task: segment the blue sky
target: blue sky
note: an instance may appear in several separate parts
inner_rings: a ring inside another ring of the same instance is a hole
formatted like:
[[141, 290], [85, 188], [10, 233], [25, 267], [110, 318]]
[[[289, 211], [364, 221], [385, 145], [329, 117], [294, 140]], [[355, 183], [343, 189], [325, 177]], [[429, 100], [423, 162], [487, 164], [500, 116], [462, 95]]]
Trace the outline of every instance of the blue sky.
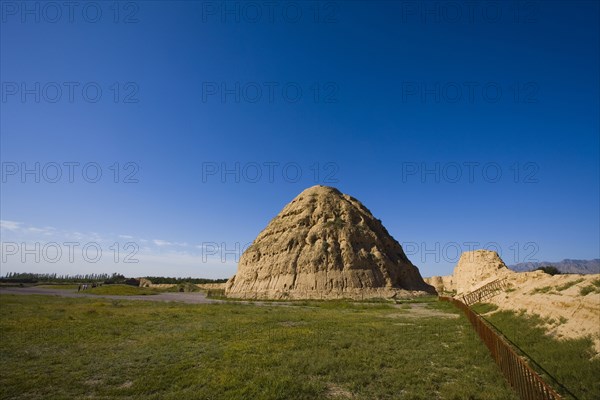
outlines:
[[498, 249], [506, 263], [600, 257], [599, 30], [600, 5], [596, 2], [363, 2], [237, 2], [190, 1], [168, 2], [80, 2], [74, 9], [60, 3], [2, 1], [0, 34], [2, 194], [2, 274], [12, 271], [75, 273], [118, 271], [132, 276], [155, 275], [224, 278], [235, 273], [238, 255], [287, 203], [305, 188], [318, 184], [332, 185], [362, 201], [400, 243], [424, 276], [450, 274], [460, 252], [480, 248]]

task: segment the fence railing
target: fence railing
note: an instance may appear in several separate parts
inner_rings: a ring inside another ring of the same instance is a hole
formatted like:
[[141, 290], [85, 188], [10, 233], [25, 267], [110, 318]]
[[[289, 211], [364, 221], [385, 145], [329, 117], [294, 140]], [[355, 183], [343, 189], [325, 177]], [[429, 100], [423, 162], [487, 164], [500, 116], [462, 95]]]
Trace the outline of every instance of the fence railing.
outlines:
[[505, 288], [509, 284], [506, 278], [498, 279], [487, 284], [481, 287], [474, 291], [469, 293], [462, 296], [463, 302], [467, 305], [471, 305], [489, 298], [493, 296]]
[[440, 297], [440, 300], [451, 302], [465, 313], [471, 324], [489, 350], [494, 360], [498, 365], [509, 383], [519, 395], [521, 399], [530, 400], [556, 400], [563, 398], [555, 391], [529, 366], [525, 360], [516, 353], [510, 344], [495, 331], [477, 314], [464, 303], [456, 299], [448, 297]]

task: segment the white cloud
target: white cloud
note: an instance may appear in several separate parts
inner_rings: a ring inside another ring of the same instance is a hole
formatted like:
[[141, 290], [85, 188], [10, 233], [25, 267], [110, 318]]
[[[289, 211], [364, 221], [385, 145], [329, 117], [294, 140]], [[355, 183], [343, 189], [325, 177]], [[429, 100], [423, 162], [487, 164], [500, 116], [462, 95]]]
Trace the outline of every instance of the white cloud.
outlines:
[[[223, 244], [205, 242], [200, 245], [183, 241], [179, 242], [160, 239], [149, 240], [130, 235], [114, 233], [106, 236], [95, 232], [58, 229], [51, 226], [33, 226], [26, 223], [9, 220], [0, 220], [3, 242], [19, 246], [16, 253], [8, 256], [7, 263], [3, 263], [2, 272], [55, 272], [61, 274], [119, 272], [129, 276], [188, 276], [214, 278], [228, 277], [234, 274], [239, 256], [235, 251], [229, 251], [222, 256], [219, 252]], [[42, 248], [49, 243], [58, 244], [63, 253], [55, 262], [53, 253], [49, 255], [43, 252], [39, 254], [29, 254], [25, 260], [21, 258], [23, 249], [33, 249], [37, 245]], [[102, 250], [97, 261], [93, 252], [84, 253], [84, 244], [90, 243]], [[134, 249], [123, 246], [130, 241], [135, 241], [140, 246]], [[73, 248], [70, 242], [78, 242]], [[74, 256], [72, 261], [70, 257], [71, 251]], [[119, 243], [118, 249], [113, 245]], [[40, 260], [36, 262], [36, 255]]]
[[80, 232], [74, 231], [76, 232], [71, 232], [66, 234], [66, 236], [69, 240], [70, 239], [80, 240], [84, 238], [84, 234]]
[[88, 262], [82, 257], [83, 251], [78, 246], [74, 253], [75, 258], [72, 263], [69, 259], [66, 248], [63, 248], [63, 254], [57, 262], [50, 262], [44, 256], [40, 257], [40, 262], [34, 262], [34, 256], [28, 256], [26, 263], [22, 262], [20, 253], [7, 257], [7, 262], [3, 264], [2, 273], [11, 272], [26, 272], [72, 274], [99, 273], [106, 273], [110, 274], [114, 272], [122, 273], [129, 277], [152, 276], [170, 276], [208, 278], [228, 278], [235, 274], [237, 267], [236, 263], [232, 260], [225, 262], [218, 260], [207, 260], [200, 256], [191, 254], [170, 252], [166, 254], [158, 254], [154, 251], [137, 251], [127, 263], [124, 258], [123, 252], [116, 263], [114, 259], [114, 253], [105, 247], [102, 257], [96, 262]]
[[31, 227], [27, 228], [27, 232], [40, 234], [49, 235], [53, 233], [56, 229], [53, 227], [48, 226], [46, 227], [41, 228], [35, 227]]
[[19, 226], [23, 224], [20, 222], [5, 220], [0, 220], [0, 228], [3, 229], [13, 231], [17, 231], [22, 228]]
[[[172, 242], [160, 239], [154, 239], [152, 242], [157, 246], [161, 247], [168, 246], [172, 246], [187, 247], [190, 245], [186, 242]], [[145, 240], [140, 240], [140, 242], [145, 242]]]

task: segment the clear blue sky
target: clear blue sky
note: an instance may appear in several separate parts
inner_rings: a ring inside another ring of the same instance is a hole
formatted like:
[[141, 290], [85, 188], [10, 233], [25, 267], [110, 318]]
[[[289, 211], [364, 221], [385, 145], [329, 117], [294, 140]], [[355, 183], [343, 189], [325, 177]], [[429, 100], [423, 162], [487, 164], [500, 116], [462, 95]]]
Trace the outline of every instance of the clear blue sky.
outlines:
[[[283, 2], [272, 8], [267, 3], [221, 2], [119, 2], [82, 2], [72, 9], [58, 3], [2, 1], [1, 30], [1, 160], [2, 274], [11, 271], [75, 273], [116, 271], [131, 275], [229, 277], [236, 271], [236, 246], [245, 247], [289, 201], [305, 188], [318, 184], [332, 185], [362, 201], [402, 245], [424, 276], [450, 273], [461, 251], [483, 247], [498, 248], [506, 263], [600, 257], [599, 172], [599, 2], [487, 2], [473, 6], [471, 2]], [[72, 261], [66, 243], [74, 243]]]

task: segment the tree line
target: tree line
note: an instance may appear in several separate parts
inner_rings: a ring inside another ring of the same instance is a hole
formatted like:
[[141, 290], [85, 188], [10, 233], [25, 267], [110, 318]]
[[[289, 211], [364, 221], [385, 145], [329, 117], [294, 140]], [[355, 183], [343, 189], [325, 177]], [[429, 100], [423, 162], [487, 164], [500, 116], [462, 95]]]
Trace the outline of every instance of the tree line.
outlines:
[[[110, 275], [106, 273], [79, 274], [71, 275], [66, 274], [46, 273], [9, 272], [4, 277], [0, 277], [0, 282], [11, 283], [75, 283], [86, 282], [90, 283], [95, 282], [108, 284], [125, 283], [129, 280], [124, 275], [117, 273], [113, 273]], [[188, 282], [196, 284], [215, 283], [222, 283], [228, 281], [225, 279], [185, 278], [164, 277], [143, 277], [156, 284], [167, 283], [179, 284]]]
[[67, 283], [90, 282], [117, 283], [123, 283], [126, 279], [122, 274], [114, 273], [110, 275], [106, 273], [96, 274], [97, 273], [87, 274], [77, 274], [73, 275], [52, 273], [40, 273], [18, 272], [9, 272], [4, 277], [0, 277], [0, 282], [33, 283]]
[[154, 284], [168, 284], [191, 283], [195, 284], [218, 283], [223, 283], [227, 281], [227, 279], [217, 279], [197, 278], [193, 278], [189, 277], [185, 278], [167, 277], [158, 277], [148, 276], [143, 278], [150, 280]]

